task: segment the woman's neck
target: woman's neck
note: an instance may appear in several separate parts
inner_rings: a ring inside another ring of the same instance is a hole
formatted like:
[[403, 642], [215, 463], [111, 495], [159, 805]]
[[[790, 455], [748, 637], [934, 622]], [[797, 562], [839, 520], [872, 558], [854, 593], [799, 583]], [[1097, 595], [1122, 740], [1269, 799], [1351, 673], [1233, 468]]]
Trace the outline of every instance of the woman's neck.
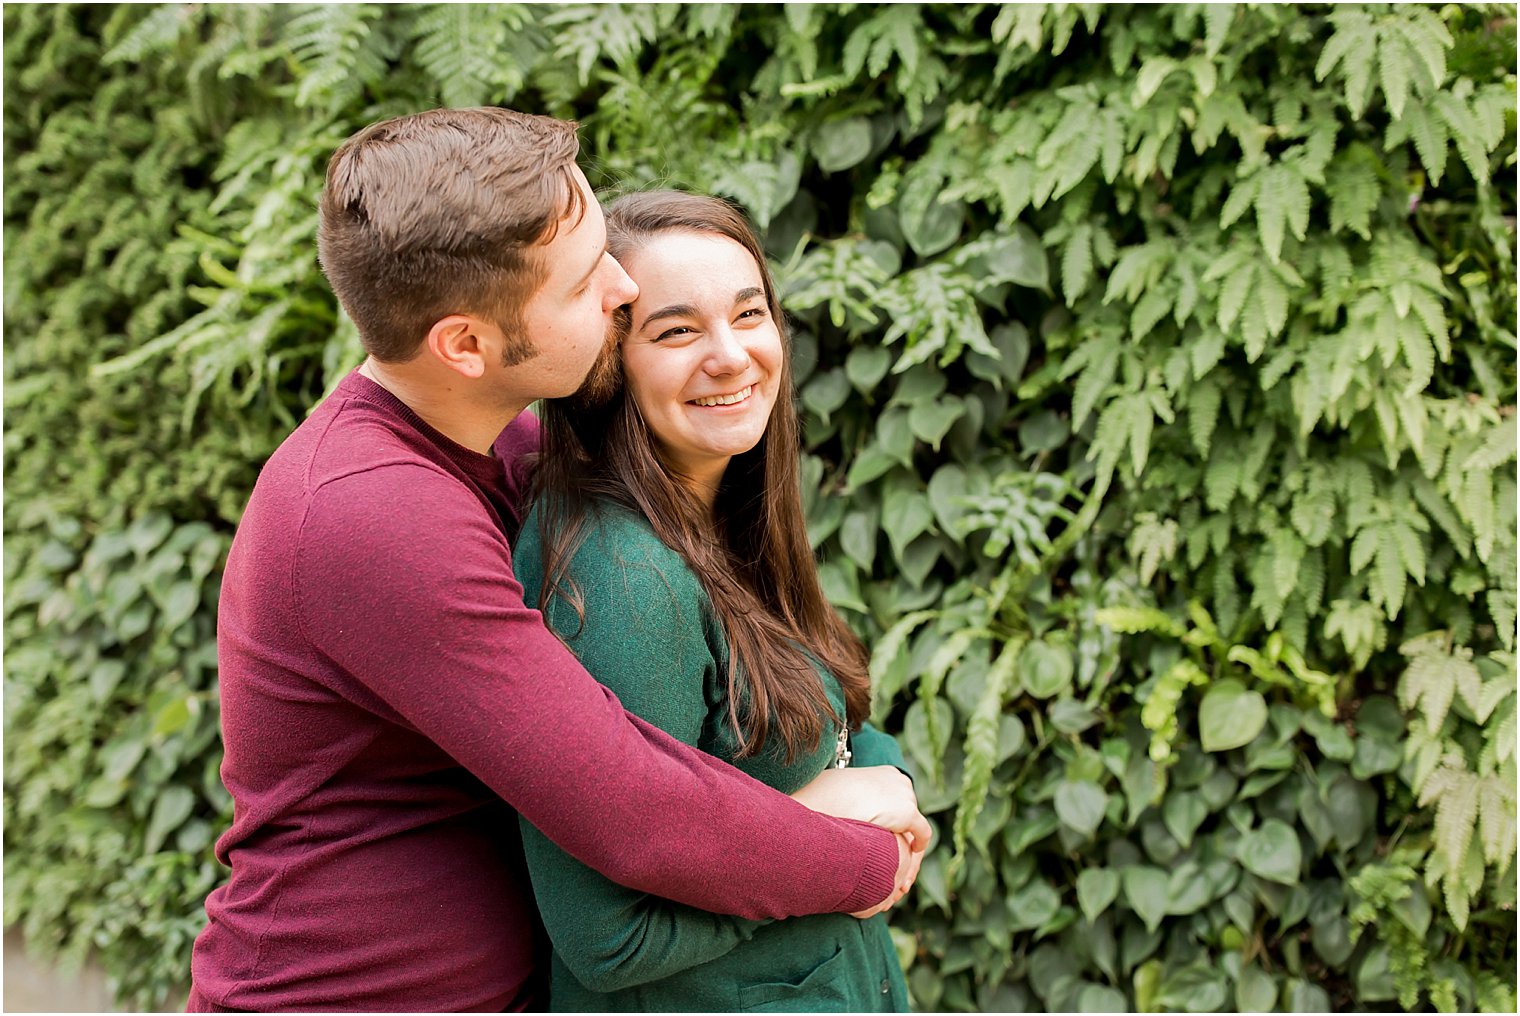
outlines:
[[728, 459], [716, 464], [710, 469], [705, 469], [697, 473], [676, 474], [689, 492], [693, 494], [705, 510], [707, 520], [711, 522], [715, 520], [715, 512], [716, 502], [721, 483], [728, 464]]

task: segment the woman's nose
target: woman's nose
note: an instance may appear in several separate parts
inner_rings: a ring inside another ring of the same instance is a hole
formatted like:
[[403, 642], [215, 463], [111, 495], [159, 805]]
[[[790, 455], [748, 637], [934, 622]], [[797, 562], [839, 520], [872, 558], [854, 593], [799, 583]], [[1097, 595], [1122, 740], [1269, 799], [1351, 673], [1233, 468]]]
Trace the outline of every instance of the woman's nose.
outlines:
[[747, 348], [734, 331], [727, 327], [719, 327], [711, 333], [712, 342], [706, 366], [708, 373], [715, 375], [735, 374], [746, 370], [750, 364], [750, 358]]

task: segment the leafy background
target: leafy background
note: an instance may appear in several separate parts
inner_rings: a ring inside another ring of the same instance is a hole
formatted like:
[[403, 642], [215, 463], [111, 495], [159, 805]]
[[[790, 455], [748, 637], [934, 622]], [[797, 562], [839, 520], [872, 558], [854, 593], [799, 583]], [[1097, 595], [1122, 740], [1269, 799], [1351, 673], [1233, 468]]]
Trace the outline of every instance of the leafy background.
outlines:
[[430, 106], [496, 103], [581, 120], [587, 170], [603, 189], [674, 185], [731, 195], [763, 226], [795, 322], [811, 530], [829, 595], [873, 647], [877, 717], [904, 740], [941, 837], [896, 925], [917, 1006], [942, 1010], [1515, 1008], [1516, 563], [1515, 18], [1513, 6], [683, 5], [5, 6], [5, 924], [69, 963], [97, 953], [125, 1005], [177, 1004], [205, 893], [222, 878], [209, 847], [231, 816], [218, 776], [214, 609], [224, 551], [262, 460], [360, 354], [314, 264], [315, 200], [329, 152], [362, 123]]

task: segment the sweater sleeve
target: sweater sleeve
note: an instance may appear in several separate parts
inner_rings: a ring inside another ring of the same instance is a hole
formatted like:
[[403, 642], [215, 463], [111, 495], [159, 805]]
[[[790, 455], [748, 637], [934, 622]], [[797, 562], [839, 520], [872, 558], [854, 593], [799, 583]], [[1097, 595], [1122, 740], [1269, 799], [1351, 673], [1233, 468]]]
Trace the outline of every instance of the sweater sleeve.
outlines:
[[[372, 709], [387, 709], [447, 752], [576, 858], [622, 884], [711, 910], [755, 919], [868, 909], [891, 891], [896, 865], [896, 844], [886, 831], [819, 815], [625, 712], [615, 696], [597, 684], [524, 602], [506, 539], [468, 489], [436, 467], [400, 460], [331, 479], [312, 493], [298, 533], [290, 578], [305, 638], [353, 681], [335, 690]], [[736, 863], [735, 844], [744, 844], [743, 864]]]
[[[602, 522], [578, 553], [570, 572], [583, 598], [583, 619], [558, 596], [550, 602], [547, 619], [551, 628], [562, 633], [590, 672], [619, 696], [628, 709], [690, 745], [698, 744], [709, 709], [707, 693], [719, 666], [704, 634], [700, 588], [689, 571], [635, 523], [616, 517]], [[610, 992], [657, 980], [720, 956], [753, 934], [755, 923], [712, 914], [619, 886], [567, 855], [524, 818], [522, 822], [525, 851], [539, 909], [557, 953], [576, 978], [592, 991]], [[525, 563], [524, 575], [536, 575], [532, 564]]]
[[912, 779], [913, 775], [907, 766], [900, 746], [894, 737], [865, 722], [860, 731], [851, 734], [852, 766], [863, 767], [883, 765], [892, 766], [902, 771]]

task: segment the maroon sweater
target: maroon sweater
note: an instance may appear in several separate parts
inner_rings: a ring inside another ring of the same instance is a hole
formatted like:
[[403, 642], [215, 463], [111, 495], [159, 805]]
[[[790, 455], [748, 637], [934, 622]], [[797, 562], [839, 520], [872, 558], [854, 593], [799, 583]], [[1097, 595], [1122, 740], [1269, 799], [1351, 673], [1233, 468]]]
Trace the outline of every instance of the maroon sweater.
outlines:
[[[232, 874], [207, 900], [208, 924], [195, 944], [191, 971], [201, 1001], [241, 1009], [496, 1010], [541, 1005], [534, 975], [541, 934], [522, 860], [515, 809], [572, 855], [627, 886], [707, 909], [758, 919], [865, 909], [890, 893], [898, 856], [892, 835], [874, 827], [822, 817], [628, 714], [546, 629], [513, 576], [508, 536], [519, 520], [518, 494], [500, 459], [463, 448], [430, 427], [387, 391], [356, 372], [284, 442], [262, 471], [231, 548], [220, 597], [218, 631], [225, 784], [235, 800], [234, 823], [216, 847]], [[498, 450], [535, 445], [537, 424], [527, 416], [504, 434]]]

